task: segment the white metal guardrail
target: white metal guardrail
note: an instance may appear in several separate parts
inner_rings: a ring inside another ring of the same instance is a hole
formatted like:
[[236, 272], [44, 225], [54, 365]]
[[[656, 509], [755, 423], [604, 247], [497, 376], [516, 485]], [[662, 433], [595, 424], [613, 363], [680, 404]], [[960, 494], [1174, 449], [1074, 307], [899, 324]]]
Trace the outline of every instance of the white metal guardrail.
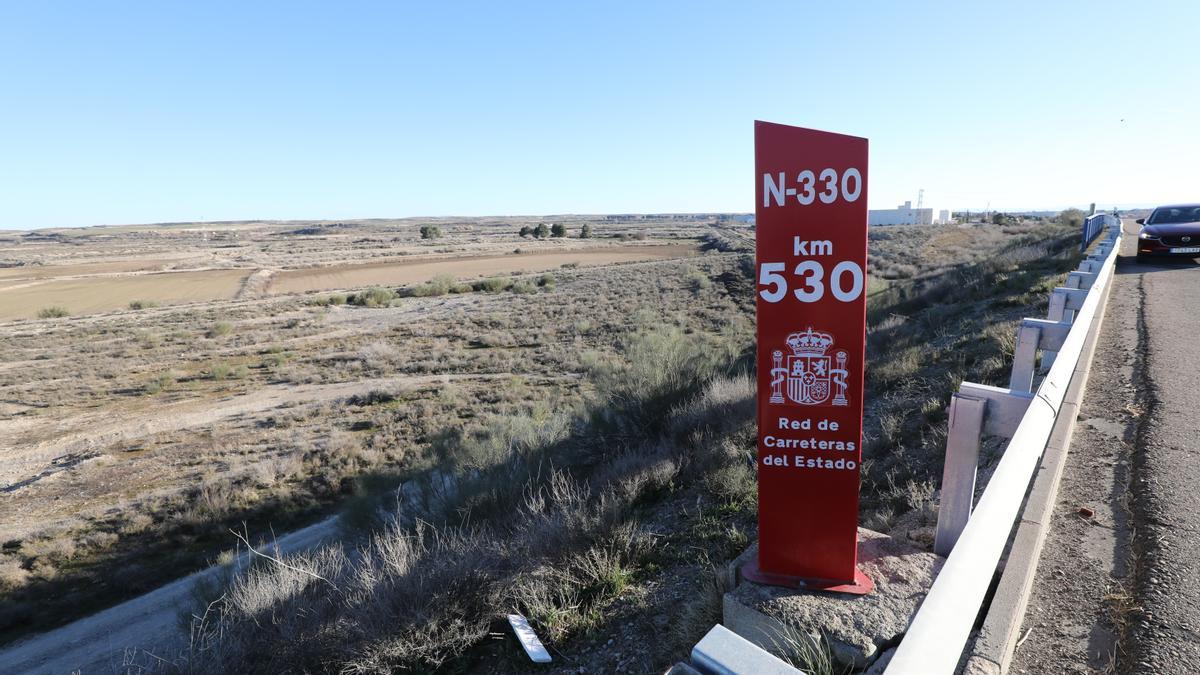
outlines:
[[[1106, 285], [1111, 281], [1121, 234], [1120, 220], [1111, 215], [1097, 216], [1108, 235], [1068, 279], [1067, 285], [1052, 292], [1048, 319], [1025, 319], [1019, 329], [1009, 389], [965, 383], [953, 397], [936, 548], [949, 556], [886, 669], [887, 675], [948, 675], [955, 670], [1022, 505], [1028, 485], [1045, 448]], [[980, 435], [985, 432], [1011, 439], [973, 514], [971, 508]], [[1049, 370], [1037, 390], [1031, 392], [1038, 350], [1043, 352], [1042, 366]]]
[[1120, 221], [1115, 215], [1105, 214], [1096, 214], [1088, 217], [1083, 220], [1080, 246], [1080, 250], [1083, 251], [1103, 232], [1106, 227], [1112, 227], [1115, 222], [1119, 227]]

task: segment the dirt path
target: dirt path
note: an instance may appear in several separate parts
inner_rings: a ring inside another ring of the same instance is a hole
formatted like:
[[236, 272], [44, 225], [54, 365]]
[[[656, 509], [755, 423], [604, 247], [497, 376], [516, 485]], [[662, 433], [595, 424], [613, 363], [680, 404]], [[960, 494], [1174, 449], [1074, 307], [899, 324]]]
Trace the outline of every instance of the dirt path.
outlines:
[[276, 274], [276, 270], [268, 269], [260, 269], [246, 277], [234, 299], [241, 300], [262, 297], [268, 294], [272, 278]]
[[[89, 262], [73, 262], [45, 265], [31, 265], [0, 268], [0, 280], [21, 279], [45, 279], [107, 275], [116, 275], [124, 273], [143, 271], [151, 272], [160, 271], [175, 261], [159, 257], [154, 258]], [[191, 254], [179, 254], [183, 256]]]
[[[169, 657], [182, 646], [178, 642], [179, 613], [188, 610], [192, 602], [192, 590], [198, 582], [217, 582], [228, 570], [220, 567], [212, 567], [169, 584], [147, 594], [49, 632], [23, 640], [0, 652], [0, 672], [49, 674], [119, 672], [127, 656], [139, 650]], [[338, 532], [337, 518], [330, 518], [277, 539], [275, 546], [280, 553], [287, 554], [311, 549]], [[249, 555], [243, 550], [237, 561], [238, 570], [246, 564]]]
[[[302, 385], [270, 385], [251, 392], [215, 401], [208, 399], [190, 399], [176, 403], [94, 413], [51, 419], [20, 418], [0, 421], [0, 438], [12, 439], [0, 465], [0, 505], [7, 511], [21, 495], [22, 490], [104, 456], [115, 444], [132, 441], [160, 433], [208, 426], [222, 421], [296, 404], [311, 404], [343, 399], [377, 390], [388, 390], [467, 380], [506, 380], [513, 376], [509, 373], [492, 374], [450, 374], [390, 377], [342, 383]], [[0, 529], [0, 541], [21, 538], [45, 525], [36, 518], [6, 516]]]

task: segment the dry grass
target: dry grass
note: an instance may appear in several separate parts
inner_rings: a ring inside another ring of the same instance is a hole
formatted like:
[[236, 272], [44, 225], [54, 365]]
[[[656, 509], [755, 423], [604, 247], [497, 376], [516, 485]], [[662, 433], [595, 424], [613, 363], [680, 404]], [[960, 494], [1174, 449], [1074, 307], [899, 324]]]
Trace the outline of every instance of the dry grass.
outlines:
[[[885, 531], [899, 513], [928, 510], [941, 472], [946, 430], [945, 408], [958, 383], [964, 380], [1003, 386], [1007, 382], [1017, 325], [1022, 317], [1043, 315], [1050, 290], [1060, 284], [1078, 260], [1076, 231], [1063, 225], [1030, 225], [1006, 231], [990, 226], [914, 228], [894, 227], [872, 232], [872, 240], [903, 241], [905, 260], [928, 261], [912, 278], [870, 298], [868, 306], [867, 412], [864, 453], [863, 520]], [[944, 259], [946, 246], [953, 251], [970, 246], [970, 253], [954, 252], [960, 260], [949, 266]], [[880, 252], [878, 259], [894, 257]]]
[[9, 558], [0, 563], [0, 588], [7, 591], [17, 589], [25, 585], [30, 576], [30, 572], [25, 567], [21, 561]]
[[[553, 410], [572, 410], [583, 394], [581, 353], [612, 354], [633, 326], [628, 308], [640, 306], [649, 317], [670, 317], [690, 333], [730, 326], [730, 298], [718, 287], [699, 299], [676, 261], [664, 261], [612, 268], [584, 267], [528, 278], [534, 293], [464, 294], [459, 305], [439, 306], [439, 298], [395, 298], [372, 307], [269, 299], [183, 308], [159, 307], [128, 315], [75, 319], [54, 325], [14, 324], [8, 330], [3, 360], [20, 368], [0, 368], [0, 389], [15, 406], [13, 422], [26, 425], [0, 479], [5, 484], [35, 478], [8, 498], [20, 499], [29, 518], [0, 523], [4, 541], [60, 540], [78, 545], [79, 555], [28, 557], [17, 548], [3, 559], [31, 573], [23, 587], [2, 591], [7, 611], [0, 614], [0, 629], [7, 637], [58, 622], [194, 569], [229, 547], [227, 530], [242, 523], [281, 531], [309, 521], [356, 494], [379, 473], [389, 482], [437, 463], [436, 439], [448, 424], [472, 426], [496, 416], [544, 421]], [[21, 464], [22, 453], [38, 444], [59, 444], [65, 465]], [[716, 276], [733, 263], [720, 255], [691, 265]], [[75, 428], [94, 439], [95, 450], [79, 453], [67, 432]], [[582, 335], [574, 326], [585, 316], [589, 325]], [[55, 472], [55, 481], [35, 477], [44, 470]], [[96, 579], [120, 577], [121, 584], [100, 584]], [[89, 412], [106, 411], [99, 427]], [[744, 331], [750, 324], [743, 315], [735, 319]]]
[[[27, 444], [60, 443], [67, 467], [22, 464], [25, 444], [13, 449], [3, 480], [10, 484], [49, 469], [61, 473], [18, 490], [30, 519], [2, 524], [21, 547], [0, 557], [7, 634], [47, 624], [201, 565], [229, 548], [228, 528], [281, 531], [343, 504], [365, 538], [362, 553], [330, 549], [288, 563], [329, 580], [259, 564], [196, 627], [195, 648], [182, 670], [379, 672], [400, 667], [465, 672], [481, 657], [518, 668], [507, 645], [488, 640], [493, 618], [513, 609], [527, 613], [555, 648], [614, 671], [603, 640], [622, 639], [621, 625], [671, 637], [652, 658], [672, 659], [702, 635], [720, 589], [710, 570], [738, 554], [754, 536], [753, 379], [747, 374], [754, 291], [750, 256], [712, 253], [700, 257], [604, 267], [564, 265], [551, 276], [500, 276], [468, 286], [442, 277], [361, 306], [350, 302], [371, 292], [148, 309], [129, 315], [10, 325], [0, 365], [0, 387]], [[996, 382], [1006, 372], [1012, 322], [1037, 312], [1045, 291], [1073, 261], [1058, 230], [910, 235], [891, 227], [887, 239], [872, 237], [873, 261], [916, 268], [872, 272], [894, 278], [871, 295], [863, 516], [880, 529], [931, 507], [945, 438], [945, 402], [959, 379]], [[351, 255], [377, 261], [400, 248], [418, 255], [494, 253], [493, 235], [442, 223], [445, 237], [421, 244], [417, 230], [375, 232], [358, 245], [345, 228], [322, 224], [309, 239], [220, 240], [249, 262], [345, 264]], [[679, 629], [655, 623], [704, 587]], [[750, 241], [739, 231], [722, 230], [720, 247], [745, 250]], [[95, 448], [90, 455], [62, 432], [86, 428]], [[88, 413], [98, 408], [122, 424], [98, 425]], [[631, 234], [645, 225], [631, 222], [609, 232]], [[562, 241], [522, 242], [548, 252]]]
[[[336, 625], [334, 642], [299, 660], [266, 666], [304, 669], [325, 658], [350, 671], [465, 667], [483, 645], [492, 618], [515, 608], [527, 614], [552, 645], [603, 628], [618, 599], [637, 584], [641, 570], [682, 562], [660, 547], [613, 544], [614, 527], [637, 533], [635, 512], [661, 514], [685, 494], [702, 494], [673, 529], [721, 561], [735, 555], [750, 539], [736, 522], [754, 510], [750, 428], [753, 409], [749, 377], [713, 378], [715, 371], [739, 362], [737, 346], [716, 333], [687, 334], [671, 326], [650, 330], [635, 317], [633, 331], [618, 342], [619, 358], [594, 353], [581, 359], [595, 385], [594, 403], [567, 424], [533, 425], [527, 418], [505, 418], [441, 438], [436, 465], [418, 499], [406, 501], [374, 544], [429, 539], [446, 543], [455, 560], [470, 560], [470, 572], [448, 565], [449, 552], [436, 547], [419, 551], [429, 562], [407, 564], [406, 580], [438, 572], [438, 584], [426, 581], [402, 601], [372, 573], [372, 586], [356, 593], [395, 607], [418, 607], [361, 621], [365, 609], [356, 605], [312, 621], [307, 634], [325, 634]], [[982, 341], [976, 336], [1007, 312], [980, 308], [993, 304], [1029, 311], [1011, 298], [1070, 267], [1070, 253], [1054, 239], [1046, 249], [1015, 240], [972, 267], [953, 269], [953, 282], [936, 276], [872, 309], [891, 348], [872, 351], [871, 398], [879, 435], [870, 447], [864, 499], [873, 522], [888, 525], [898, 512], [919, 514], [918, 523], [925, 523], [935, 501], [935, 469], [944, 439], [943, 402], [957, 379], [981, 374], [962, 358], [943, 360], [935, 350], [979, 355], [976, 362], [990, 368], [1003, 354], [1003, 343]], [[257, 646], [265, 638], [256, 616], [228, 606], [205, 635], [231, 635]], [[207, 666], [259, 669], [259, 652], [219, 639], [220, 649], [202, 641], [193, 646], [223, 657]], [[714, 603], [697, 600], [687, 612], [694, 619], [675, 638], [681, 648], [698, 634]], [[791, 657], [816, 672], [829, 672], [827, 652], [815, 642]], [[402, 638], [375, 634], [361, 623], [406, 626]], [[318, 597], [327, 604], [331, 591], [321, 586]], [[421, 535], [428, 522], [442, 524]], [[703, 575], [693, 570], [692, 578], [703, 585]], [[687, 282], [692, 293], [708, 290]], [[645, 539], [631, 534], [619, 542]], [[558, 468], [546, 477], [546, 464]]]
[[[180, 667], [188, 671], [234, 670], [248, 672], [326, 668], [335, 663], [344, 673], [443, 668], [453, 659], [466, 658], [485, 638], [492, 620], [510, 610], [528, 615], [545, 639], [555, 644], [604, 620], [599, 610], [628, 591], [656, 545], [633, 517], [638, 505], [711, 478], [713, 467], [741, 461], [745, 452], [728, 452], [729, 445], [712, 442], [749, 423], [748, 380], [744, 375], [730, 380], [713, 376], [739, 362], [715, 363], [702, 344], [671, 331], [659, 334], [642, 329], [623, 346], [625, 378], [606, 370], [598, 374], [595, 404], [561, 422], [534, 424], [523, 418], [500, 418], [471, 432], [443, 438], [439, 466], [407, 489], [383, 531], [371, 536], [359, 559], [347, 559], [335, 549], [286, 561], [289, 567], [263, 568], [234, 583], [216, 615], [196, 625], [191, 651]], [[642, 410], [667, 396], [689, 402], [682, 409], [694, 424], [685, 439], [673, 440], [679, 430], [662, 419], [651, 425]], [[670, 376], [649, 377], [663, 353], [672, 355]], [[317, 612], [298, 612], [300, 606], [327, 608]], [[330, 580], [317, 584], [314, 574]]]

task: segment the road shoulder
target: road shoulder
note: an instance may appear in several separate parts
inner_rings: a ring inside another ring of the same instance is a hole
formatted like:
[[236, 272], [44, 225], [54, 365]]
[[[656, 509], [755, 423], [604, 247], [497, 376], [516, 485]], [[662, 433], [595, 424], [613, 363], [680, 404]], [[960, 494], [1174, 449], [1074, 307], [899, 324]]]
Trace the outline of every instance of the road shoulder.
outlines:
[[1066, 464], [1010, 672], [1017, 673], [1104, 672], [1114, 663], [1132, 602], [1127, 587], [1130, 535], [1127, 502], [1131, 449], [1137, 426], [1136, 409], [1129, 405], [1136, 392], [1135, 370], [1138, 350], [1138, 307], [1137, 278], [1131, 275], [1116, 274], [1114, 284]]

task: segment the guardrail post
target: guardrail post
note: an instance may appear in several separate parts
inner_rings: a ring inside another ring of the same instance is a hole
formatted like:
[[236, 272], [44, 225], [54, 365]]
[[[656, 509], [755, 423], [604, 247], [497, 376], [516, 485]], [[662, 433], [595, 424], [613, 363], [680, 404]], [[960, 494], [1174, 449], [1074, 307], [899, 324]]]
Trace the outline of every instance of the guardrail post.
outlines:
[[1038, 348], [1041, 354], [1039, 373], [1047, 372], [1053, 364], [1057, 354], [1070, 331], [1071, 324], [1067, 322], [1025, 318], [1022, 322], [1022, 326], [1032, 326], [1038, 328]]
[[970, 398], [986, 401], [987, 413], [984, 420], [983, 434], [1006, 438], [1011, 438], [1033, 399], [1033, 394], [1029, 392], [1015, 392], [1009, 389], [969, 382], [963, 382], [956, 394]]
[[972, 511], [981, 437], [987, 401], [955, 393], [950, 402], [949, 425], [934, 550], [939, 555], [948, 556], [968, 521]]
[[1063, 321], [1064, 319], [1067, 299], [1065, 294], [1056, 289], [1050, 293], [1049, 304], [1048, 319], [1052, 321]]
[[[1065, 294], [1056, 291], [1052, 291], [1049, 298], [1049, 306], [1047, 316], [1048, 320], [1053, 321], [1060, 322], [1064, 321], [1066, 298]], [[1048, 371], [1057, 357], [1057, 351], [1047, 351], [1042, 354], [1041, 366], [1044, 370]]]
[[[1080, 279], [1081, 278], [1069, 275], [1068, 276], [1064, 283], [1064, 287], [1068, 289], [1080, 289]], [[1068, 305], [1062, 320], [1073, 324], [1076, 312], [1077, 311]]]
[[1076, 279], [1074, 287], [1088, 289], [1091, 287], [1095, 280], [1097, 275], [1091, 272], [1073, 271], [1068, 274], [1068, 283], [1072, 279]]
[[1036, 358], [1040, 329], [1035, 326], [1022, 324], [1018, 329], [1009, 388], [1015, 391], [1031, 392], [1036, 363]]

